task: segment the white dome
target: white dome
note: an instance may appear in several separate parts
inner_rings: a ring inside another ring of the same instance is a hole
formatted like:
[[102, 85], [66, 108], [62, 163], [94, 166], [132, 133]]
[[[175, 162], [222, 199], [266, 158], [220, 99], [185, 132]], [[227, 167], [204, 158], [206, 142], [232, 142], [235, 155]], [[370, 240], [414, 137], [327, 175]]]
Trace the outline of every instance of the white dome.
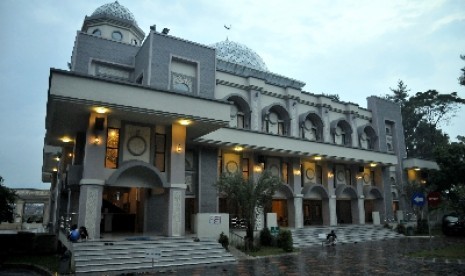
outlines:
[[262, 58], [256, 53], [251, 49], [246, 46], [235, 42], [227, 40], [210, 45], [216, 49], [216, 57], [229, 62], [238, 64], [258, 70], [263, 71], [268, 71], [267, 67]]
[[134, 22], [135, 22], [135, 18], [133, 14], [125, 7], [119, 4], [118, 1], [113, 2], [115, 3], [111, 3], [105, 4], [96, 9], [92, 14], [92, 16], [105, 15], [107, 15], [122, 19], [128, 20]]

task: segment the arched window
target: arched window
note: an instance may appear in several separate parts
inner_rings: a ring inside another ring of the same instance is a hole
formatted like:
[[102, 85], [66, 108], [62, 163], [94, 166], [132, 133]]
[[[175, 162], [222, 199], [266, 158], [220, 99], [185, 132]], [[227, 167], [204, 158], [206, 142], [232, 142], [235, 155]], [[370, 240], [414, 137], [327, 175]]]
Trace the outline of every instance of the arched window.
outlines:
[[331, 131], [334, 143], [339, 145], [350, 146], [352, 145], [351, 134], [352, 136], [352, 129], [350, 125], [347, 121], [343, 120], [336, 120], [331, 123]]
[[101, 35], [101, 31], [99, 29], [95, 29], [92, 33], [93, 35], [98, 36], [100, 37]]
[[265, 108], [262, 112], [263, 116], [263, 131], [274, 134], [283, 135], [288, 135], [289, 121], [289, 116], [285, 108], [279, 105], [275, 105], [269, 108]]
[[235, 104], [234, 103], [231, 107], [230, 118], [230, 126], [242, 129], [245, 128], [245, 117], [244, 113], [241, 109], [240, 107]]
[[323, 137], [323, 123], [321, 119], [317, 114], [313, 112], [308, 112], [310, 113], [301, 114], [299, 119], [300, 123], [300, 137], [307, 140], [314, 141], [322, 141]]
[[346, 145], [347, 143], [347, 135], [344, 129], [339, 126], [337, 126], [335, 130], [334, 141], [335, 144]]
[[230, 126], [242, 129], [249, 129], [250, 127], [250, 109], [246, 101], [240, 97], [238, 96], [232, 96], [228, 98], [228, 101], [232, 102], [230, 113]]
[[285, 128], [284, 121], [278, 114], [274, 112], [270, 112], [266, 117], [265, 122], [266, 132], [274, 134], [283, 135], [287, 134], [286, 133]]
[[387, 149], [390, 153], [391, 152], [393, 151], [393, 147], [391, 143], [388, 142], [387, 145]]
[[359, 146], [360, 148], [364, 149], [368, 149], [372, 150], [377, 148], [377, 135], [374, 129], [371, 125], [372, 124], [368, 124], [358, 128]]
[[318, 132], [317, 128], [313, 122], [309, 119], [306, 119], [302, 124], [302, 128], [301, 132], [302, 138], [314, 141], [318, 140]]

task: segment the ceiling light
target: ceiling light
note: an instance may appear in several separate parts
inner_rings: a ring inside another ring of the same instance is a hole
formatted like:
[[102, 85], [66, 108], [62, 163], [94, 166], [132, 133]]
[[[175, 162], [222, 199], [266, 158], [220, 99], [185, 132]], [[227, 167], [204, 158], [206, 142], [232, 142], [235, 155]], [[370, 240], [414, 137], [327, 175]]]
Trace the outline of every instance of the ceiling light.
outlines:
[[183, 120], [179, 120], [179, 123], [184, 126], [186, 126], [192, 123], [191, 122], [190, 120], [181, 119]]
[[233, 149], [236, 151], [242, 151], [243, 149], [243, 147], [237, 146]]
[[95, 112], [96, 112], [100, 114], [104, 114], [108, 112], [108, 110], [106, 108], [102, 107], [97, 107], [96, 109], [95, 107]]
[[61, 138], [61, 141], [65, 143], [73, 142], [72, 141], [72, 139], [66, 136], [65, 136]]

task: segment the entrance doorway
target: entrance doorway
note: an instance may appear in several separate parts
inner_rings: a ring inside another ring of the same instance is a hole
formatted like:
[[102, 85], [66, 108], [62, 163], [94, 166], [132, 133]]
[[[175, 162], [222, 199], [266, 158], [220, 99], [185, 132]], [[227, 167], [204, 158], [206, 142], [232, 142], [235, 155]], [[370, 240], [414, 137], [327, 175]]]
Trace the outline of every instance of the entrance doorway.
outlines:
[[114, 233], [118, 232], [137, 233], [142, 233], [144, 230], [144, 208], [146, 197], [146, 188], [131, 187], [133, 188], [125, 187], [105, 187], [103, 193], [101, 215], [101, 232], [109, 232]]
[[186, 198], [185, 201], [185, 231], [188, 232], [193, 232], [194, 228], [194, 225], [192, 225], [192, 216], [197, 213], [196, 208], [196, 199], [194, 198]]
[[277, 214], [278, 221], [278, 225], [281, 227], [287, 227], [288, 225], [288, 219], [287, 204], [287, 200], [283, 199], [273, 199], [272, 202], [272, 212]]
[[372, 214], [374, 210], [374, 204], [373, 200], [365, 200], [364, 204], [365, 214], [365, 222], [368, 223], [373, 223], [373, 218]]
[[349, 200], [337, 200], [336, 205], [337, 224], [348, 224], [352, 223], [352, 216], [351, 201]]
[[304, 200], [303, 204], [304, 226], [307, 225], [322, 225], [323, 223], [322, 208], [322, 201], [320, 200]]

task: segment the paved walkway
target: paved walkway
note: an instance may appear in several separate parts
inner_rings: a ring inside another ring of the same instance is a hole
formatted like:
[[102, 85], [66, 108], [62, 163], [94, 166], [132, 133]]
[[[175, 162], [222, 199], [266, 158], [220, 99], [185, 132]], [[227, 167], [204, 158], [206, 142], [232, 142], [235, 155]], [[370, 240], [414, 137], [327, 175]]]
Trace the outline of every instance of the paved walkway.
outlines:
[[462, 244], [465, 251], [465, 238], [456, 237], [452, 238], [403, 238], [381, 241], [373, 241], [350, 244], [339, 244], [334, 247], [314, 247], [302, 248], [300, 252], [274, 257], [247, 259], [240, 259], [236, 265], [206, 266], [181, 269], [169, 269], [145, 275], [264, 275], [268, 276], [277, 275], [322, 275], [326, 274], [337, 275], [380, 275], [384, 274], [391, 275], [465, 275], [465, 260], [445, 260], [431, 259], [425, 260], [416, 258], [406, 257], [406, 253], [422, 250], [439, 248], [453, 244]]

